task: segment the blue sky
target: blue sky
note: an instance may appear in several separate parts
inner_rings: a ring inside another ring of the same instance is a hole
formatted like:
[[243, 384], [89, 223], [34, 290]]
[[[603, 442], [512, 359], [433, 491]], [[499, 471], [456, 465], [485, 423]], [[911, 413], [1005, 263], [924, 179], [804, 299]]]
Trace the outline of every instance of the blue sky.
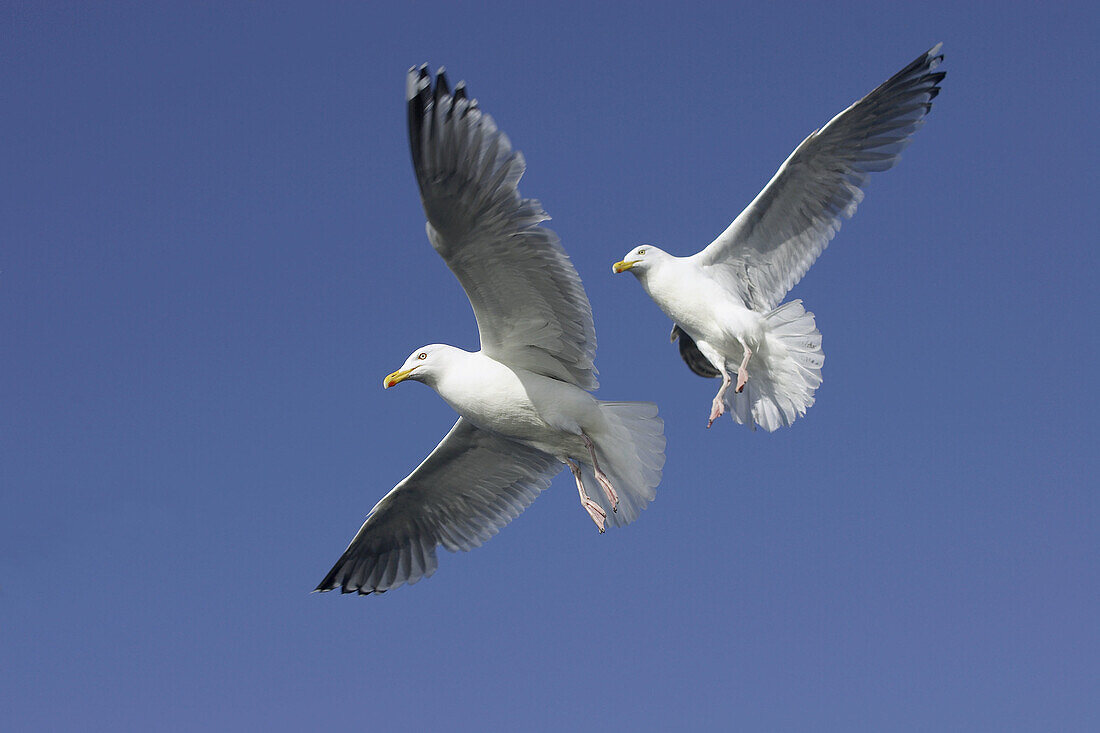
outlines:
[[[328, 724], [414, 730], [1092, 730], [1100, 717], [1100, 503], [1096, 490], [1097, 253], [1095, 8], [1079, 2], [1041, 11], [1032, 4], [900, 3], [605, 4], [415, 3], [330, 5], [7, 3], [0, 17], [0, 507], [0, 722], [12, 730], [306, 730]], [[656, 400], [666, 421], [668, 460], [658, 498], [634, 525], [598, 536], [566, 475], [484, 548], [442, 557], [435, 577], [377, 598], [311, 594], [373, 504], [424, 457], [454, 421], [449, 408], [423, 385], [379, 386], [416, 346], [438, 341], [476, 348], [476, 326], [461, 289], [426, 241], [405, 139], [404, 72], [424, 60], [464, 80], [529, 161], [521, 192], [541, 199], [584, 281], [595, 312], [603, 398]], [[871, 179], [864, 204], [794, 291], [817, 316], [827, 359], [816, 405], [789, 430], [753, 434], [727, 420], [704, 430], [714, 383], [690, 375], [667, 340], [669, 323], [629, 277], [612, 277], [609, 264], [642, 241], [682, 254], [699, 250], [729, 223], [803, 137], [939, 40], [946, 54], [944, 91], [898, 167]]]

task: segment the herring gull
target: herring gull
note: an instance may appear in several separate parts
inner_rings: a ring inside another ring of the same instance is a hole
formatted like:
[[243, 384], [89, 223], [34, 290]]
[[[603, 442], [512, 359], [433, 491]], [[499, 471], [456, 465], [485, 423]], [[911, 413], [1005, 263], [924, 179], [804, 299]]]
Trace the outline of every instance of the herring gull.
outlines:
[[[772, 431], [790, 424], [813, 404], [815, 390], [820, 384], [824, 356], [813, 313], [805, 311], [799, 299], [780, 304], [783, 297], [798, 282], [840, 228], [842, 218], [851, 218], [864, 195], [861, 189], [870, 173], [891, 169], [928, 112], [946, 72], [934, 71], [943, 59], [938, 44], [806, 138], [785, 161], [768, 184], [730, 226], [702, 251], [688, 257], [676, 257], [648, 244], [635, 248], [612, 267], [615, 273], [630, 271], [674, 324], [671, 335], [688, 367], [699, 376], [723, 379], [712, 404], [707, 428], [728, 409], [735, 422]], [[730, 396], [731, 371], [737, 374], [736, 388]]]
[[382, 383], [387, 388], [406, 380], [423, 382], [434, 389], [461, 417], [430, 455], [373, 508], [348, 548], [316, 589], [375, 594], [430, 576], [437, 568], [436, 547], [465, 551], [481, 545], [527, 507], [565, 465], [571, 468], [583, 507], [602, 534], [607, 523], [622, 526], [634, 520], [654, 496], [664, 462], [663, 424], [653, 403], [599, 401], [588, 392], [598, 386], [593, 363], [596, 341], [590, 305], [579, 277], [554, 232], [539, 224], [549, 218], [537, 200], [521, 198], [516, 187], [525, 169], [525, 160], [459, 83], [452, 94], [441, 68], [434, 85], [426, 66], [410, 69], [407, 78], [408, 125], [413, 165], [427, 219], [427, 238], [463, 286], [476, 317], [482, 347], [476, 353], [437, 343], [419, 348]]

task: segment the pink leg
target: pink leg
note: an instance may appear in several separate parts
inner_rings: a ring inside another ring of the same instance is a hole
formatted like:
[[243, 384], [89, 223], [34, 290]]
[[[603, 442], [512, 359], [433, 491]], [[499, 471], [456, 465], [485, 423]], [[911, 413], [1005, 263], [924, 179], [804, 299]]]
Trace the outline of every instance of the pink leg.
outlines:
[[753, 352], [751, 350], [744, 342], [740, 342], [744, 350], [744, 357], [738, 369], [738, 379], [736, 388], [736, 392], [741, 393], [748, 379], [747, 364]]
[[712, 407], [707, 426], [708, 430], [712, 426], [713, 422], [724, 413], [725, 409], [724, 402], [724, 395], [731, 383], [731, 379], [725, 369], [722, 369], [722, 384], [712, 403]]
[[591, 458], [596, 480], [604, 491], [606, 496], [610, 503], [613, 511], [617, 513], [617, 508], [619, 501], [618, 495], [608, 477], [602, 471], [599, 466], [592, 441], [586, 434], [582, 432], [582, 436]]
[[588, 513], [596, 525], [601, 535], [605, 530], [606, 514], [602, 508], [594, 501], [589, 496], [584, 489], [581, 471], [579, 465], [572, 460], [566, 459], [566, 463], [569, 467], [575, 478], [579, 493], [582, 506]]

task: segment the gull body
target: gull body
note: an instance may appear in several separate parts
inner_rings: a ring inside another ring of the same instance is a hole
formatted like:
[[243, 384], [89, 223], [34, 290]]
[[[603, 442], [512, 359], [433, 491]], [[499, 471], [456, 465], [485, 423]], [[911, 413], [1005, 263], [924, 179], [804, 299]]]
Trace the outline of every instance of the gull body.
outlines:
[[707, 427], [728, 410], [735, 422], [770, 430], [789, 425], [812, 405], [825, 359], [813, 313], [805, 311], [799, 299], [779, 304], [810, 267], [839, 229], [842, 219], [852, 217], [863, 196], [862, 187], [870, 173], [891, 168], [930, 109], [945, 73], [935, 70], [942, 60], [938, 44], [810, 135], [792, 153], [761, 192], [721, 235], [702, 251], [680, 258], [648, 244], [637, 247], [612, 266], [615, 273], [632, 272], [648, 295], [674, 323], [671, 339], [678, 342], [681, 356], [695, 374], [723, 380], [711, 406]]
[[[607, 433], [607, 424], [596, 398], [573, 384], [505, 364], [481, 352], [472, 352], [444, 344], [432, 344], [418, 350], [406, 361], [406, 375], [398, 378], [387, 377], [386, 387], [407, 379], [421, 382], [433, 388], [454, 411], [481, 429], [493, 432], [554, 456], [561, 461], [572, 460], [587, 464], [591, 462], [581, 433], [595, 437]], [[421, 353], [427, 353], [425, 360], [418, 357]]]
[[740, 361], [743, 354], [742, 340], [746, 342], [754, 351], [764, 343], [765, 321], [764, 316], [733, 299], [718, 281], [705, 276], [703, 269], [692, 258], [676, 257], [652, 246], [647, 246], [631, 271], [637, 278], [643, 289], [672, 321], [691, 334], [696, 335], [707, 344]]

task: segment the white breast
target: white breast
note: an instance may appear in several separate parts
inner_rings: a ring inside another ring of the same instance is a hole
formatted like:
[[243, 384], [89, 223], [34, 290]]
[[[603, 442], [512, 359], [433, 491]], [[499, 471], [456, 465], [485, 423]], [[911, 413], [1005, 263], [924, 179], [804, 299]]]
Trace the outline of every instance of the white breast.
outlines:
[[555, 455], [574, 454], [583, 444], [579, 437], [580, 427], [599, 415], [598, 403], [590, 394], [571, 384], [505, 365], [483, 354], [464, 352], [452, 362], [434, 386], [442, 398], [458, 413], [480, 427], [528, 444]]
[[706, 340], [717, 346], [734, 345], [738, 336], [758, 340], [761, 327], [761, 316], [743, 305], [737, 295], [730, 292], [688, 258], [670, 258], [651, 270], [642, 283], [650, 296], [672, 320], [683, 328], [696, 340]]

